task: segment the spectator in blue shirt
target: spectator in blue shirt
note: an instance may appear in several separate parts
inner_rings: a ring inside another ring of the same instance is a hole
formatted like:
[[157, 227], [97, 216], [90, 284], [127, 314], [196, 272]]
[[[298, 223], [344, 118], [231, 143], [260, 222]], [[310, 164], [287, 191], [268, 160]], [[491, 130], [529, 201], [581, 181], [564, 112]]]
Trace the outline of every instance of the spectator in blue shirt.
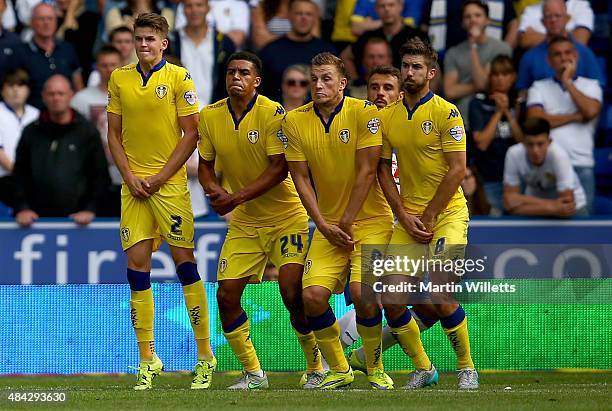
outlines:
[[555, 74], [547, 59], [548, 55], [548, 46], [551, 39], [555, 37], [569, 37], [577, 50], [579, 56], [576, 75], [582, 77], [597, 79], [602, 87], [605, 87], [606, 81], [605, 77], [594, 54], [589, 48], [578, 42], [567, 32], [566, 25], [570, 18], [567, 12], [566, 6], [563, 1], [549, 1], [543, 9], [543, 15], [542, 22], [546, 30], [546, 40], [538, 45], [528, 50], [523, 56], [520, 62], [518, 74], [517, 87], [520, 90], [527, 90], [535, 81], [547, 78], [554, 77]]

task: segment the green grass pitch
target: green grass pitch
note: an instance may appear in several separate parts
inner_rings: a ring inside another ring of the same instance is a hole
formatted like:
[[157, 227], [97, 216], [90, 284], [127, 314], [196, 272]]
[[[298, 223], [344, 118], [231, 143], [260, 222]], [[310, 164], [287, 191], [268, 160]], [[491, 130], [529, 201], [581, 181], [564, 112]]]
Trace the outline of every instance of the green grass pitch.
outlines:
[[[357, 372], [355, 381], [350, 388], [331, 392], [305, 391], [296, 388], [300, 375], [295, 373], [268, 373], [271, 389], [264, 391], [234, 393], [223, 389], [237, 378], [237, 374], [217, 373], [214, 378], [213, 389], [205, 391], [189, 391], [190, 377], [187, 373], [165, 373], [156, 378], [154, 390], [136, 393], [131, 388], [135, 380], [135, 375], [33, 376], [9, 376], [0, 378], [0, 409], [63, 409], [156, 410], [211, 409], [224, 411], [261, 409], [270, 410], [290, 410], [294, 409], [315, 410], [400, 410], [412, 409], [425, 410], [454, 409], [541, 410], [589, 410], [612, 409], [612, 372], [526, 372], [488, 373], [481, 373], [481, 389], [475, 392], [459, 392], [456, 387], [456, 374], [441, 374], [439, 385], [433, 388], [412, 392], [400, 390], [385, 392], [371, 390], [364, 375]], [[61, 403], [12, 402], [7, 399], [11, 392], [59, 392], [66, 392], [66, 401]], [[408, 374], [391, 373], [398, 387], [405, 383]]]

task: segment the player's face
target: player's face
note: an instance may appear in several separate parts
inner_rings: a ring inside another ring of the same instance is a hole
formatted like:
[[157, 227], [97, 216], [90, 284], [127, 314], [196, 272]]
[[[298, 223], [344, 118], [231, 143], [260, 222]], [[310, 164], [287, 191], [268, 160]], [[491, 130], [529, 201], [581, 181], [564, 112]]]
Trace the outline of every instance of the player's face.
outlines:
[[323, 65], [319, 66], [312, 66], [311, 71], [311, 95], [315, 104], [320, 105], [324, 105], [328, 103], [336, 101], [342, 94], [347, 84], [347, 79], [340, 74], [334, 65]]
[[548, 135], [544, 134], [542, 134], [535, 136], [526, 136], [524, 142], [527, 152], [527, 156], [530, 163], [536, 166], [540, 166], [544, 163], [549, 145], [550, 145], [551, 141]]
[[401, 66], [402, 84], [402, 89], [409, 94], [417, 94], [425, 88], [429, 87], [429, 82], [435, 75], [436, 70], [433, 68], [429, 69], [425, 57], [423, 56], [403, 55]]
[[371, 101], [380, 109], [395, 101], [400, 98], [400, 89], [399, 80], [394, 76], [386, 74], [374, 74], [369, 79], [367, 91], [367, 97], [369, 101]]
[[254, 94], [261, 82], [261, 78], [258, 74], [252, 62], [245, 60], [232, 60], [228, 65], [226, 73], [226, 88], [229, 95], [235, 97], [249, 96]]
[[119, 67], [121, 62], [119, 54], [115, 53], [110, 53], [108, 54], [103, 54], [99, 56], [96, 63], [96, 67], [100, 74], [101, 78], [103, 82], [108, 82], [110, 78], [112, 71]]
[[161, 34], [149, 27], [139, 27], [135, 29], [134, 37], [137, 57], [141, 63], [151, 64], [155, 64], [161, 60], [163, 51], [168, 47], [168, 39], [162, 38]]
[[123, 60], [127, 60], [131, 57], [135, 47], [134, 43], [134, 39], [131, 33], [116, 33], [111, 41], [111, 43], [114, 47], [118, 49], [120, 53]]

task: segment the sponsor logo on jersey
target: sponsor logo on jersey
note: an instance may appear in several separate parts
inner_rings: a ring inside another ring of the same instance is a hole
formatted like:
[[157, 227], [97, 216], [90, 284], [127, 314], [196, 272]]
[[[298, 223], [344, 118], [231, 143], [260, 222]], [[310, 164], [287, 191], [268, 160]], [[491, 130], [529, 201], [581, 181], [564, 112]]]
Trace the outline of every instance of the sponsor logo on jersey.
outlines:
[[287, 149], [288, 145], [288, 139], [281, 129], [277, 133], [277, 137], [282, 143], [284, 148]]
[[339, 137], [342, 142], [346, 144], [349, 142], [350, 136], [350, 132], [348, 129], [344, 129], [339, 132]]
[[285, 113], [285, 109], [281, 106], [280, 105], [276, 107], [276, 110], [274, 116], [279, 115], [284, 115]]
[[438, 255], [442, 253], [445, 249], [445, 237], [442, 237], [438, 239], [435, 246], [434, 255]]
[[456, 109], [451, 109], [449, 114], [447, 118], [448, 119], [454, 118], [456, 117], [460, 117], [460, 114], [458, 110]]
[[255, 144], [258, 140], [259, 136], [259, 132], [256, 130], [252, 130], [247, 133], [247, 137], [249, 141], [253, 144]]
[[367, 123], [367, 127], [369, 131], [373, 134], [376, 134], [378, 131], [380, 127], [380, 120], [377, 118], [373, 118]]
[[185, 100], [188, 104], [193, 106], [194, 105], [197, 103], [197, 96], [195, 92], [195, 91], [190, 90], [190, 91], [185, 92], [184, 97]]
[[192, 79], [192, 78], [189, 72], [185, 72], [185, 76], [183, 81], [186, 81]]
[[366, 100], [364, 102], [364, 108], [369, 107], [367, 106], [372, 106], [375, 104], [371, 102], [372, 101]]
[[161, 99], [166, 96], [166, 95], [168, 91], [168, 86], [161, 84], [156, 87], [155, 90], [156, 95]]
[[463, 127], [458, 125], [453, 127], [449, 130], [449, 132], [450, 136], [457, 141], [461, 141], [463, 137], [464, 133]]
[[421, 127], [423, 131], [426, 135], [430, 134], [430, 133], [433, 129], [433, 122], [429, 120], [427, 120], [422, 122]]

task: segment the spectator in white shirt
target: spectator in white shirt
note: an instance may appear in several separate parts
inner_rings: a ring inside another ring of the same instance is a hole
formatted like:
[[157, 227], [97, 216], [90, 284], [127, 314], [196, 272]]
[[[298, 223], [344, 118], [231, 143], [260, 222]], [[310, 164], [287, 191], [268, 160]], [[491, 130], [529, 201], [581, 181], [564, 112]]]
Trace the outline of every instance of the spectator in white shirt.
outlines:
[[574, 168], [586, 193], [588, 210], [591, 211], [595, 192], [594, 163], [593, 150], [597, 119], [601, 109], [603, 95], [602, 90], [597, 80], [584, 78], [576, 75], [578, 56], [575, 46], [569, 39], [562, 37], [555, 37], [550, 42], [548, 50], [548, 61], [555, 74], [552, 78], [536, 81], [528, 91], [527, 116], [542, 118], [550, 122], [552, 139], [567, 152]]
[[30, 92], [28, 84], [29, 80], [28, 73], [21, 69], [7, 72], [3, 77], [0, 88], [3, 101], [0, 104], [0, 177], [11, 174], [15, 157], [16, 150], [23, 128], [38, 118], [39, 114], [39, 110], [31, 105], [25, 104]]
[[[587, 45], [594, 27], [594, 13], [588, 1], [582, 0], [544, 0], [541, 3], [529, 6], [524, 10], [520, 20], [519, 31], [519, 45], [523, 48], [531, 48], [543, 42], [546, 38], [545, 19], [566, 19], [565, 29], [572, 35], [574, 39], [584, 45]], [[551, 12], [545, 13], [546, 9]], [[562, 10], [567, 9], [566, 13]]]
[[[555, 217], [567, 218], [576, 215], [587, 215], [585, 193], [565, 151], [550, 140], [550, 124], [542, 118], [531, 118], [526, 121], [523, 127], [524, 143], [511, 146], [506, 155], [504, 174], [504, 206], [507, 212], [518, 215]], [[525, 191], [520, 192], [523, 186]]]
[[80, 113], [96, 127], [100, 133], [107, 161], [109, 165], [109, 171], [113, 185], [120, 185], [122, 180], [120, 173], [116, 166], [108, 148], [106, 107], [108, 100], [108, 84], [112, 71], [121, 66], [121, 55], [119, 51], [111, 45], [104, 45], [96, 54], [96, 69], [100, 76], [100, 83], [96, 86], [89, 86], [75, 94], [70, 103], [71, 107]]

